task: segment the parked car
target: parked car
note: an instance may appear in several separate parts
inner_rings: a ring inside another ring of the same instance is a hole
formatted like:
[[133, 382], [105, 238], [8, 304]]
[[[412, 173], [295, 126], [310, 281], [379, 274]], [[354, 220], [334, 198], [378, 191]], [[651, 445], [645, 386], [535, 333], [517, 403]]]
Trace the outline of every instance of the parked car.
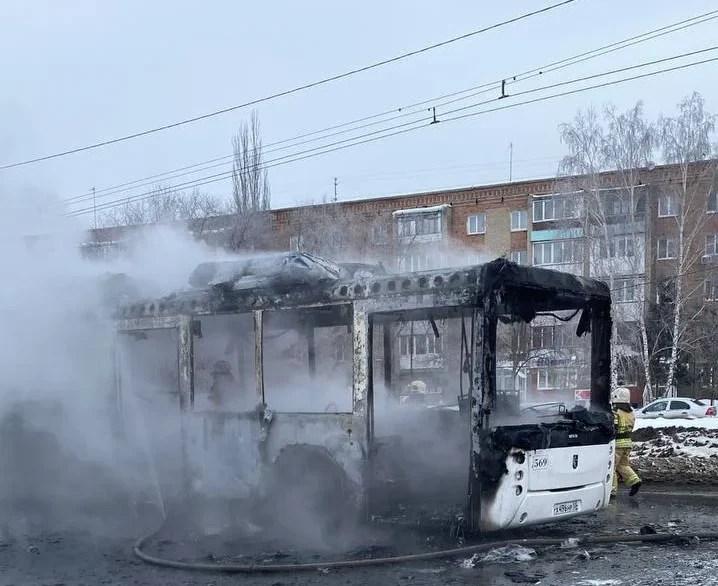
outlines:
[[716, 416], [716, 407], [708, 405], [699, 400], [691, 398], [674, 397], [656, 400], [645, 406], [635, 411], [636, 417], [641, 418], [694, 419]]

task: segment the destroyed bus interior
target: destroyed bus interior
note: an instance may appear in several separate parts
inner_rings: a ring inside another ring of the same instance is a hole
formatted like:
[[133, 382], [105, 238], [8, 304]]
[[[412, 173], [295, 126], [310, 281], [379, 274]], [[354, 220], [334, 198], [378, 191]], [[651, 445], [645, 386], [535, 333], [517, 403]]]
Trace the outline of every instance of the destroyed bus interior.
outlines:
[[607, 505], [613, 459], [613, 429], [609, 406], [610, 295], [604, 283], [567, 274], [520, 266], [502, 259], [478, 266], [393, 275], [377, 265], [342, 265], [304, 253], [291, 253], [200, 265], [189, 278], [188, 288], [159, 299], [128, 301], [117, 308], [117, 396], [130, 432], [139, 436], [164, 490], [174, 495], [183, 484], [218, 502], [245, 501], [270, 502], [274, 515], [295, 521], [298, 508], [336, 524], [341, 516], [399, 520], [466, 518], [469, 531], [497, 530], [590, 512]]

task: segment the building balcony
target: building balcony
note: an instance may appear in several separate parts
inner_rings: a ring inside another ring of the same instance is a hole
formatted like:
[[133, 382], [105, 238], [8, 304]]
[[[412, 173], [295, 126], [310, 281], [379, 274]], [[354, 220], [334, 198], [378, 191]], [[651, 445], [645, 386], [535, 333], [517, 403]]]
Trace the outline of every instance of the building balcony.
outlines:
[[400, 355], [399, 367], [401, 371], [412, 370], [424, 370], [441, 369], [445, 367], [446, 363], [445, 357], [443, 355], [436, 353], [429, 353], [425, 354], [416, 354], [412, 357], [408, 355]]

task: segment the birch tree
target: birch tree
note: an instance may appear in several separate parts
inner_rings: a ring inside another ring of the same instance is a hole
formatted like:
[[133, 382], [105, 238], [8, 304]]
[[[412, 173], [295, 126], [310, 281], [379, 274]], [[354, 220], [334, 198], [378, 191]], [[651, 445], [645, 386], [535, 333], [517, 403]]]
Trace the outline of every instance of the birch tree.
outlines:
[[[605, 107], [602, 119], [593, 107], [579, 112], [571, 123], [562, 124], [559, 128], [562, 141], [569, 153], [560, 162], [559, 172], [563, 177], [564, 191], [573, 191], [582, 199], [584, 216], [584, 233], [587, 241], [585, 263], [587, 271], [607, 280], [613, 295], [625, 300], [627, 288], [634, 288], [630, 280], [616, 278], [622, 273], [634, 281], [637, 276], [645, 274], [646, 226], [645, 190], [640, 184], [640, 175], [652, 159], [655, 143], [655, 129], [646, 121], [643, 111], [643, 103], [639, 103], [621, 114], [612, 106]], [[611, 351], [611, 385], [617, 387], [619, 366], [627, 360], [622, 350], [626, 345], [625, 332], [637, 330], [644, 381], [644, 401], [652, 399], [651, 355], [645, 320], [645, 297], [642, 286], [630, 294], [632, 311], [628, 313], [622, 305], [612, 303], [613, 325]], [[615, 173], [615, 179], [607, 186], [601, 173], [610, 170]]]
[[703, 98], [695, 92], [680, 103], [678, 115], [671, 117], [662, 117], [658, 123], [660, 145], [664, 161], [678, 166], [678, 180], [664, 181], [659, 187], [659, 214], [674, 221], [675, 252], [672, 323], [670, 329], [671, 342], [666, 383], [667, 393], [674, 388], [677, 367], [682, 345], [692, 323], [701, 317], [704, 307], [702, 300], [695, 305], [695, 294], [702, 284], [692, 288], [693, 279], [689, 278], [699, 264], [703, 251], [703, 243], [701, 239], [706, 219], [706, 205], [715, 181], [715, 163], [708, 160], [714, 151], [711, 142], [715, 128], [715, 116], [705, 111]]

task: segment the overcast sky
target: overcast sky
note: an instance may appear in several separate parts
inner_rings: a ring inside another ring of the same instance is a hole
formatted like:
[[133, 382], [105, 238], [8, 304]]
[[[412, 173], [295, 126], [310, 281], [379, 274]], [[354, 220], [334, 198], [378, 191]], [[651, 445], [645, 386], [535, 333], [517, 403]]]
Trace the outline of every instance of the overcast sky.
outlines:
[[[0, 164], [28, 159], [143, 130], [251, 100], [459, 35], [548, 5], [554, 2], [399, 1], [250, 3], [233, 1], [141, 0], [38, 0], [0, 3]], [[650, 116], [671, 112], [682, 97], [695, 90], [703, 94], [711, 111], [718, 111], [718, 62], [672, 73], [420, 129], [397, 136], [271, 168], [272, 206], [283, 207], [333, 196], [333, 177], [338, 177], [339, 200], [507, 181], [509, 177], [509, 144], [513, 143], [513, 179], [553, 175], [562, 150], [556, 127], [585, 105], [611, 102], [624, 109], [642, 99]], [[715, 9], [715, 1], [579, 0], [566, 6], [408, 59], [257, 106], [267, 144], [511, 76]], [[250, 111], [245, 109], [124, 143], [0, 173], [4, 186], [30, 185], [64, 199], [104, 188], [231, 154], [231, 137]], [[714, 21], [507, 87], [511, 93], [717, 45]], [[268, 160], [424, 117], [429, 122], [429, 111], [287, 150], [265, 153]], [[498, 97], [496, 90], [436, 110], [441, 121], [443, 111]], [[167, 181], [173, 183], [194, 180], [228, 170], [225, 165]], [[229, 196], [229, 182], [217, 181], [201, 188], [219, 196]], [[146, 186], [97, 199], [99, 203], [146, 192]], [[496, 107], [496, 102], [466, 112]], [[718, 56], [717, 51], [693, 59]], [[541, 92], [512, 101], [539, 97]]]

